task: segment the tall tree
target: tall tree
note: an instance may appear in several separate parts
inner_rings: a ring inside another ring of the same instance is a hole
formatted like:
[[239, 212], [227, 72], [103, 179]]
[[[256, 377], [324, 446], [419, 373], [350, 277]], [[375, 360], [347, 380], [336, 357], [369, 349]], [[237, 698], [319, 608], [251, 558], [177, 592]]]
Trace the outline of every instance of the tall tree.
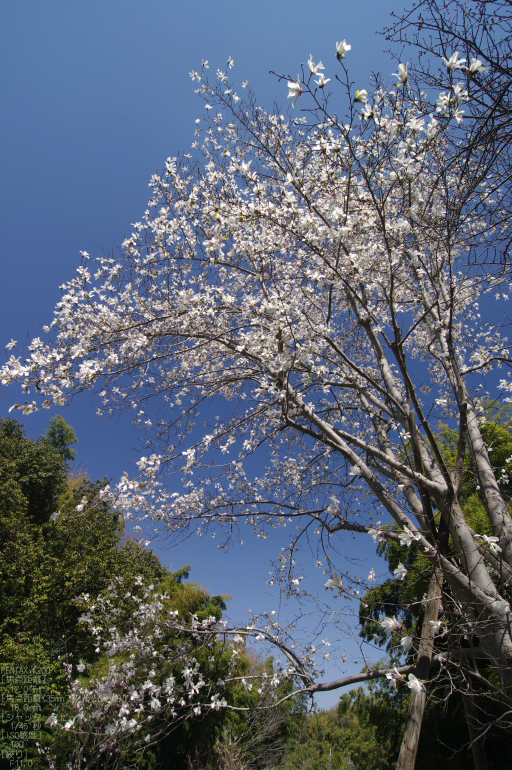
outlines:
[[[146, 584], [162, 579], [166, 573], [155, 554], [134, 542], [122, 543], [123, 523], [118, 512], [97, 496], [102, 486], [79, 477], [66, 479], [66, 456], [46, 437], [33, 441], [25, 437], [22, 425], [12, 420], [0, 420], [0, 662], [5, 669], [1, 684], [3, 720], [1, 747], [3, 759], [9, 759], [13, 741], [5, 734], [25, 735], [26, 749], [33, 751], [32, 762], [36, 761], [35, 738], [45, 720], [67, 695], [67, 681], [62, 662], [95, 660], [94, 645], [78, 620], [81, 613], [78, 598], [82, 592], [95, 596], [108, 585], [114, 574], [125, 579], [127, 590], [140, 574]], [[40, 711], [27, 712], [28, 699], [22, 701], [24, 692], [33, 697], [33, 690], [9, 685], [9, 678], [21, 665], [33, 675], [43, 677]], [[87, 517], [81, 515], [85, 500], [88, 504]]]
[[[135, 423], [153, 432], [155, 452], [140, 459], [138, 478], [123, 477], [115, 492], [117, 504], [164, 522], [174, 534], [217, 527], [226, 545], [237, 540], [238, 521], [247, 519], [260, 537], [291, 522], [325, 552], [332, 571], [345, 533], [393, 540], [420, 551], [432, 566], [430, 616], [423, 626], [421, 659], [427, 662], [435, 652], [435, 630], [444, 600], [438, 588], [446, 582], [452, 602], [442, 621], [449, 625], [450, 646], [442, 663], [463, 681], [478, 681], [510, 706], [512, 683], [510, 580], [512, 576], [512, 515], [485, 443], [480, 412], [480, 377], [511, 363], [496, 303], [488, 313], [487, 297], [508, 297], [508, 282], [500, 267], [480, 259], [481, 250], [501, 242], [506, 226], [502, 221], [502, 195], [495, 185], [501, 169], [470, 151], [453, 153], [453, 132], [463, 121], [464, 88], [456, 81], [425, 120], [428, 103], [410, 87], [407, 65], [401, 63], [397, 88], [353, 91], [343, 63], [351, 48], [344, 40], [335, 49], [347, 95], [345, 116], [329, 107], [328, 79], [312, 58], [297, 80], [285, 79], [294, 105], [307, 103], [303, 117], [291, 118], [259, 108], [252, 93], [243, 101], [220, 69], [213, 84], [205, 71], [191, 73], [207, 105], [200, 156], [168, 159], [164, 174], [153, 176], [151, 204], [118, 258], [99, 258], [93, 274], [87, 254], [58, 306], [48, 342], [36, 338], [25, 361], [13, 354], [2, 370], [4, 382], [22, 380], [26, 389], [36, 386], [35, 399], [22, 407], [26, 412], [96, 387], [109, 414], [135, 406]], [[286, 675], [301, 678], [304, 691], [331, 689], [354, 679], [319, 684], [313, 645], [300, 653], [270, 618], [263, 631], [252, 624], [242, 631], [280, 644], [288, 660]], [[465, 517], [460, 496], [467, 447], [472, 456], [491, 535], [473, 530]], [[283, 583], [291, 596], [303, 593], [304, 575], [298, 572], [296, 553], [300, 536], [294, 534], [272, 580]], [[458, 438], [455, 462], [447, 462], [436, 433], [440, 418], [448, 419]], [[413, 697], [423, 709], [429, 665], [404, 668]], [[333, 572], [325, 586], [350, 599], [361, 579], [345, 570], [344, 576]], [[492, 662], [499, 680], [488, 680], [476, 669], [469, 639], [478, 637], [479, 653]], [[206, 696], [200, 703], [219, 703], [194, 677], [183, 685]], [[211, 646], [214, 622], [203, 631], [188, 627], [187, 639], [202, 638]], [[393, 524], [383, 530], [374, 518], [380, 510]], [[104, 632], [104, 642], [114, 654], [120, 643]], [[389, 632], [399, 625], [391, 616], [382, 621]], [[337, 617], [329, 606], [325, 615], [335, 626]], [[164, 483], [164, 474], [173, 477], [172, 493]], [[385, 671], [367, 672], [366, 679], [384, 676]], [[258, 467], [263, 448], [266, 465], [263, 474]], [[153, 617], [161, 610], [147, 599]], [[207, 422], [202, 432], [196, 423], [198, 416]], [[118, 636], [130, 646], [129, 634]]]
[[61, 454], [65, 461], [72, 461], [76, 455], [76, 451], [69, 446], [77, 442], [76, 436], [71, 426], [66, 422], [62, 416], [57, 415], [50, 420], [50, 425], [47, 431], [46, 436], [52, 444]]
[[[432, 566], [422, 555], [390, 541], [378, 544], [378, 552], [385, 557], [395, 577], [365, 594], [360, 604], [361, 635], [368, 639], [378, 639], [379, 644], [386, 644], [388, 651], [394, 654], [394, 662], [398, 661], [406, 650], [410, 661], [415, 656], [423, 624], [430, 622], [425, 613], [425, 599], [432, 576]], [[481, 413], [482, 432], [494, 471], [501, 480], [504, 498], [510, 503], [509, 473], [512, 462], [512, 435], [510, 421], [510, 408], [496, 410], [495, 405], [487, 404]], [[483, 745], [478, 736], [485, 735], [487, 747], [500, 741], [500, 731], [493, 731], [492, 726], [500, 713], [476, 684], [469, 696], [462, 696], [476, 770], [487, 767]], [[477, 481], [473, 459], [466, 454], [463, 480], [460, 488], [459, 497], [465, 517], [472, 529], [481, 532], [488, 537], [492, 535]], [[458, 434], [445, 425], [438, 437], [446, 462], [453, 466], [457, 456]], [[437, 699], [447, 700], [453, 695], [460, 702], [460, 695], [449, 680], [442, 685], [442, 677], [437, 676]], [[400, 622], [399, 634], [386, 634], [379, 621], [392, 612]], [[493, 677], [487, 661], [479, 660], [480, 673]], [[452, 610], [447, 588], [445, 584], [445, 610], [449, 614]], [[443, 629], [439, 628], [438, 650], [442, 650], [445, 643]], [[511, 750], [506, 740], [500, 751], [506, 754]], [[461, 739], [461, 745], [469, 740], [467, 735]], [[400, 642], [400, 636], [404, 639], [405, 649]]]

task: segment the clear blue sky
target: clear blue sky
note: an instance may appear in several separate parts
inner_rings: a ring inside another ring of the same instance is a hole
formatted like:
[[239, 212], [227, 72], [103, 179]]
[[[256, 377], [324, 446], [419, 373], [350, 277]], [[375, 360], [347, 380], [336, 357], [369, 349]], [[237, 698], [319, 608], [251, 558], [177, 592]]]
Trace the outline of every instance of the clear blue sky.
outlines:
[[[335, 66], [335, 41], [345, 39], [353, 46], [346, 63], [358, 88], [368, 87], [371, 71], [382, 71], [389, 81], [396, 66], [383, 52], [386, 40], [375, 33], [388, 24], [391, 10], [398, 10], [402, 3], [377, 0], [307, 2], [303, 0], [259, 0], [255, 3], [238, 0], [87, 0], [18, 0], [3, 5], [0, 37], [1, 85], [0, 163], [2, 168], [0, 212], [1, 244], [0, 314], [4, 343], [40, 335], [42, 324], [50, 323], [60, 284], [70, 279], [84, 249], [94, 256], [118, 247], [147, 207], [149, 176], [163, 168], [166, 158], [188, 150], [193, 139], [194, 119], [202, 112], [188, 73], [208, 58], [213, 70], [224, 67], [228, 56], [235, 58], [234, 83], [248, 79], [265, 106], [277, 100], [286, 108], [287, 89], [268, 70], [295, 76], [310, 55], [325, 63], [327, 77]], [[245, 546], [236, 552], [218, 554], [214, 543], [190, 542], [161, 556], [173, 569], [192, 562], [191, 578], [202, 582], [214, 592], [234, 594], [229, 612], [243, 622], [247, 607], [277, 609], [278, 600], [267, 595], [268, 560], [276, 545], [252, 541], [248, 533]], [[136, 458], [136, 438], [128, 421], [99, 421], [87, 395], [62, 412], [78, 434], [78, 462], [84, 464], [92, 478], [110, 477], [115, 480]], [[45, 412], [26, 419], [28, 436], [34, 438], [43, 433], [53, 412]], [[9, 406], [19, 399], [17, 391], [0, 394], [0, 414], [6, 416]], [[366, 575], [373, 563], [370, 537], [360, 574]], [[339, 694], [324, 697], [322, 705], [335, 703]], [[361, 669], [356, 663], [347, 674]]]

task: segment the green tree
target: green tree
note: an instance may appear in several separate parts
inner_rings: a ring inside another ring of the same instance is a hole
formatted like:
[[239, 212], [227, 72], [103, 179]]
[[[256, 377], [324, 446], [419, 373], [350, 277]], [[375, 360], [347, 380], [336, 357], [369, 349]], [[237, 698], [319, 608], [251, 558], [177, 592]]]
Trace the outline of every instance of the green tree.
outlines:
[[357, 770], [391, 770], [394, 766], [400, 745], [405, 705], [399, 693], [388, 690], [372, 682], [367, 691], [361, 687], [344, 694], [341, 698], [337, 708], [304, 717], [301, 725], [289, 743], [284, 770], [343, 770], [350, 768]]
[[66, 488], [66, 469], [61, 453], [52, 444], [50, 440], [43, 437], [34, 442], [25, 437], [23, 426], [18, 421], [0, 418], [0, 512], [2, 531], [2, 543], [4, 542], [10, 527], [11, 512], [26, 515], [26, 520], [39, 524], [46, 523], [55, 510], [60, 496]]
[[[113, 579], [122, 581], [124, 597], [116, 603], [118, 622], [131, 623], [134, 599], [141, 596], [145, 587], [154, 584], [159, 594], [167, 593], [166, 607], [187, 620], [194, 615], [201, 622], [212, 616], [220, 620], [228, 597], [210, 595], [204, 587], [188, 581], [190, 565], [172, 573], [165, 571], [156, 555], [126, 535], [122, 519], [101, 494], [106, 482], [93, 482], [82, 475], [69, 475], [66, 466], [72, 456], [68, 446], [76, 440], [73, 429], [61, 418], [54, 418], [45, 436], [35, 441], [26, 438], [21, 424], [13, 420], [0, 420], [0, 663], [7, 667], [22, 665], [29, 669], [48, 672], [44, 682], [44, 701], [38, 716], [29, 726], [27, 749], [34, 767], [45, 767], [45, 760], [33, 749], [36, 735], [64, 767], [73, 750], [73, 736], [64, 736], [44, 724], [52, 712], [66, 713], [69, 682], [64, 663], [73, 679], [85, 665], [84, 679], [104, 676], [110, 662], [105, 654], [97, 654], [95, 643], [81, 619], [84, 608], [80, 596], [99, 597]], [[155, 727], [157, 738], [143, 755], [133, 751], [129, 739], [120, 749], [118, 756], [129, 762], [135, 757], [141, 768], [187, 768], [190, 760], [221, 764], [227, 753], [232, 757], [234, 747], [253, 768], [263, 767], [284, 748], [288, 719], [294, 705], [290, 703], [280, 709], [236, 713], [220, 710], [189, 721], [177, 722], [173, 731], [164, 719]], [[261, 696], [236, 682], [231, 686], [230, 701], [242, 709], [261, 701]], [[272, 667], [272, 662], [259, 663], [247, 652], [237, 660], [238, 677], [250, 676], [258, 666]], [[225, 675], [229, 657], [220, 641], [214, 652], [218, 677]], [[12, 714], [19, 704], [12, 688], [3, 688], [4, 702]], [[10, 741], [4, 738], [0, 749], [8, 753]], [[199, 650], [197, 659], [202, 663], [207, 654]], [[169, 673], [164, 667], [159, 673], [161, 679]], [[97, 767], [104, 766], [105, 758], [100, 758]]]
[[[160, 581], [166, 572], [155, 555], [134, 542], [123, 541], [124, 526], [117, 512], [101, 499], [102, 483], [94, 483], [83, 477], [66, 478], [66, 456], [47, 436], [35, 441], [26, 438], [21, 425], [13, 420], [0, 419], [0, 663], [8, 673], [15, 666], [24, 666], [37, 673], [45, 672], [42, 706], [39, 713], [43, 722], [67, 695], [67, 682], [62, 663], [78, 659], [95, 660], [92, 641], [78, 621], [80, 613], [79, 595], [86, 592], [93, 596], [104, 589], [114, 575], [122, 576], [128, 586], [134, 583], [136, 575], [142, 575], [145, 583]], [[23, 688], [17, 685], [5, 687], [5, 678], [2, 686], [3, 704], [13, 716], [20, 707], [19, 698]], [[22, 731], [27, 734], [30, 747], [39, 727], [38, 712], [34, 711], [30, 718], [17, 723], [30, 726]], [[6, 737], [0, 748], [8, 753], [10, 742]], [[87, 514], [83, 513], [84, 500], [87, 504]]]
[[[372, 682], [365, 688], [361, 687], [343, 695], [336, 709], [307, 716], [289, 744], [283, 770], [344, 770], [349, 767], [355, 770], [394, 770], [399, 753], [410, 696], [406, 688], [392, 689], [384, 682]], [[430, 770], [434, 767], [444, 770], [466, 770], [472, 763], [464, 711], [460, 698], [438, 699], [431, 700], [425, 713], [415, 766], [416, 770]], [[488, 746], [488, 770], [500, 770], [503, 766], [503, 758], [510, 755], [510, 743], [503, 738]]]
[[[377, 636], [380, 644], [385, 646], [390, 653], [394, 649], [402, 653], [404, 648], [393, 648], [393, 637], [387, 637], [379, 621], [385, 616], [396, 615], [402, 624], [404, 634], [420, 634], [424, 606], [422, 599], [427, 590], [433, 569], [432, 565], [417, 548], [402, 546], [396, 539], [378, 543], [377, 553], [386, 559], [391, 573], [402, 563], [407, 568], [406, 579], [390, 579], [365, 594], [360, 603], [361, 636], [369, 641]], [[481, 430], [494, 471], [500, 482], [502, 494], [510, 505], [512, 498], [512, 416], [510, 408], [495, 409], [490, 404], [480, 407]], [[472, 456], [468, 451], [464, 457], [463, 477], [459, 497], [466, 519], [474, 531], [481, 535], [493, 535], [486, 512]], [[457, 458], [458, 433], [443, 424], [438, 439], [448, 468], [454, 471]], [[434, 512], [438, 523], [439, 514]]]
[[72, 427], [66, 422], [62, 416], [57, 415], [50, 420], [50, 425], [47, 431], [46, 436], [50, 442], [61, 454], [65, 461], [72, 461], [76, 455], [76, 451], [69, 446], [77, 442], [77, 438]]
[[[467, 744], [485, 730], [485, 748], [488, 766], [499, 767], [499, 753], [512, 751], [512, 745], [503, 730], [489, 729], [492, 722], [500, 717], [504, 709], [500, 702], [491, 701], [477, 684], [473, 686], [471, 703], [464, 704], [458, 689], [462, 689], [463, 680], [452, 679], [443, 682], [442, 677], [436, 684], [427, 711], [423, 728], [426, 735], [434, 739], [433, 744], [428, 737], [421, 737], [416, 768], [427, 767], [426, 758], [436, 759], [437, 753], [443, 754], [442, 744], [458, 754], [451, 767], [464, 766], [464, 757], [469, 758]], [[400, 637], [412, 636], [416, 644], [421, 634], [425, 605], [424, 599], [433, 573], [433, 566], [416, 548], [403, 546], [397, 541], [387, 540], [378, 544], [378, 554], [385, 558], [392, 573], [401, 562], [408, 571], [404, 579], [390, 579], [366, 593], [360, 604], [361, 637], [386, 647], [391, 659], [391, 665], [398, 665], [405, 652], [398, 638], [386, 634], [381, 624], [382, 618], [394, 616], [401, 624]], [[510, 408], [496, 409], [491, 403], [479, 406], [481, 430], [493, 469], [499, 482], [504, 499], [510, 504], [512, 497], [511, 473], [512, 469], [512, 421]], [[474, 532], [491, 537], [492, 533], [482, 497], [473, 457], [465, 453], [462, 480], [458, 496], [466, 519]], [[444, 621], [452, 625], [450, 635], [436, 637], [435, 648], [437, 653], [447, 653], [455, 646], [471, 648], [478, 654], [478, 637], [458, 639], [451, 609], [454, 599], [445, 583], [443, 589]], [[458, 453], [459, 433], [442, 424], [438, 440], [448, 468], [454, 472]], [[488, 661], [478, 659], [479, 671], [492, 682], [496, 676]], [[469, 736], [466, 722], [470, 717], [463, 705], [475, 709], [476, 731]], [[407, 655], [407, 662], [413, 663], [415, 656], [414, 645]], [[444, 730], [448, 715], [450, 727], [449, 731]], [[453, 542], [449, 539], [448, 548], [453, 548]], [[438, 523], [440, 514], [434, 511]], [[505, 592], [510, 598], [510, 590]]]

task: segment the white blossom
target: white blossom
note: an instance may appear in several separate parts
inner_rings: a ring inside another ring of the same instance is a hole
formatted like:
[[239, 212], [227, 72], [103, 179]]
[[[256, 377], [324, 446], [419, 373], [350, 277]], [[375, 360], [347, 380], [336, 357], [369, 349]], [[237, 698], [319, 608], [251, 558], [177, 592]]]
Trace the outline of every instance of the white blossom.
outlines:
[[396, 577], [398, 579], [402, 581], [404, 580], [407, 574], [407, 570], [403, 564], [402, 562], [399, 562], [398, 566], [394, 571], [393, 569], [393, 573]]
[[431, 627], [433, 635], [435, 636], [439, 635], [442, 628], [442, 621], [436, 620], [438, 621], [429, 621], [429, 624]]
[[396, 617], [387, 617], [381, 622], [381, 626], [385, 633], [385, 635], [389, 637], [392, 633], [401, 629], [401, 625], [396, 619]]
[[488, 72], [490, 68], [483, 65], [482, 61], [476, 58], [472, 58], [469, 67], [466, 69], [472, 74]]
[[407, 686], [414, 694], [419, 694], [425, 691], [425, 687], [423, 683], [413, 674], [409, 672]]
[[326, 588], [331, 588], [336, 589], [342, 591], [343, 589], [343, 583], [341, 579], [335, 571], [330, 578], [324, 584]]
[[342, 41], [336, 43], [336, 55], [339, 60], [342, 60], [346, 58], [346, 54], [352, 47], [351, 45], [347, 44], [345, 39]]
[[292, 81], [288, 83], [289, 92], [288, 94], [288, 98], [293, 98], [292, 106], [295, 107], [297, 100], [303, 93], [302, 85], [300, 79], [300, 74], [296, 81]]
[[318, 87], [323, 89], [327, 84], [329, 81], [330, 83], [330, 78], [326, 78], [323, 73], [320, 73], [319, 78], [319, 79], [315, 81], [315, 82]]
[[399, 533], [399, 537], [401, 545], [410, 546], [413, 541], [420, 541], [420, 535], [411, 531], [407, 526], [404, 526], [402, 533]]
[[374, 542], [382, 542], [384, 539], [383, 534], [383, 530], [380, 529], [380, 521], [376, 523], [375, 527], [369, 527], [367, 533], [371, 535]]
[[456, 52], [448, 59], [441, 57], [448, 70], [448, 72], [452, 72], [457, 69], [461, 69], [464, 63], [465, 65], [466, 59], [459, 59], [459, 54], [460, 53]]
[[400, 63], [399, 66], [399, 72], [393, 74], [399, 79], [398, 86], [406, 85], [408, 81], [408, 65]]
[[499, 544], [499, 538], [494, 536], [488, 536], [484, 534], [482, 537], [485, 543], [489, 548], [492, 552], [496, 554], [501, 553], [502, 550]]
[[314, 63], [312, 59], [312, 54], [310, 54], [310, 57], [308, 61], [308, 66], [311, 73], [311, 74], [316, 75], [320, 72], [319, 71], [324, 69], [324, 66], [322, 62], [317, 63], [319, 64], [314, 64]]

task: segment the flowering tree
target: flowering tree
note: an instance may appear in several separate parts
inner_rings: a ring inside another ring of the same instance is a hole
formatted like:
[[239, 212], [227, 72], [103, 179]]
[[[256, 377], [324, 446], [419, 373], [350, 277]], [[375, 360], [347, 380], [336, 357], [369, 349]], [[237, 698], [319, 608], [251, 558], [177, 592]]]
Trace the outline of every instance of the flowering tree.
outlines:
[[[510, 116], [512, 73], [511, 67], [512, 41], [511, 33], [512, 11], [510, 3], [506, 0], [421, 0], [410, 9], [395, 15], [395, 21], [384, 33], [388, 39], [399, 44], [403, 55], [405, 49], [412, 59], [409, 68], [414, 77], [429, 93], [438, 94], [441, 88], [447, 95], [457, 81], [467, 90], [471, 97], [465, 109], [463, 154], [471, 153], [475, 162], [493, 169], [501, 175], [502, 197], [501, 217], [505, 225], [502, 239], [495, 244], [491, 256], [505, 262], [509, 257], [510, 231], [505, 222], [510, 222], [510, 170], [511, 166], [510, 145]], [[442, 66], [442, 58], [447, 66]]]
[[[435, 110], [410, 86], [407, 65], [399, 66], [397, 88], [352, 91], [343, 61], [351, 48], [344, 40], [335, 47], [341, 74], [329, 79], [311, 58], [297, 79], [285, 78], [296, 109], [306, 103], [302, 116], [291, 118], [258, 107], [251, 93], [243, 100], [220, 69], [211, 84], [206, 65], [192, 75], [205, 102], [206, 118], [197, 120], [194, 154], [167, 160], [165, 173], [153, 177], [149, 209], [124, 244], [121, 258], [99, 258], [93, 270], [86, 252], [76, 277], [66, 284], [46, 341], [34, 339], [25, 360], [13, 354], [2, 370], [4, 384], [18, 380], [37, 398], [21, 407], [25, 412], [64, 401], [84, 389], [98, 390], [104, 415], [134, 408], [134, 422], [152, 433], [154, 452], [140, 459], [138, 477], [125, 475], [115, 491], [117, 505], [164, 523], [176, 536], [194, 526], [200, 534], [213, 527], [223, 536], [222, 547], [236, 541], [239, 522], [247, 520], [260, 538], [292, 522], [297, 528], [272, 577], [291, 595], [303, 593], [303, 576], [296, 571], [295, 556], [301, 536], [325, 553], [330, 574], [325, 587], [350, 598], [361, 581], [333, 566], [345, 533], [391, 539], [419, 550], [433, 566], [416, 665], [321, 684], [315, 677], [312, 647], [301, 655], [270, 617], [264, 628], [256, 623], [238, 633], [267, 639], [282, 648], [288, 660], [287, 676], [299, 678], [308, 693], [386, 674], [394, 682], [405, 678], [421, 713], [431, 661], [449, 671], [452, 666], [492, 688], [509, 704], [512, 673], [509, 584], [512, 574], [512, 517], [487, 451], [480, 424], [482, 378], [510, 359], [497, 312], [486, 313], [492, 295], [498, 302], [509, 294], [505, 275], [479, 256], [501, 236], [499, 171], [469, 154], [451, 152], [450, 132], [462, 123], [467, 91], [459, 80], [439, 97]], [[471, 530], [458, 498], [467, 450], [471, 453], [492, 536]], [[458, 434], [456, 459], [449, 463], [435, 434], [442, 416]], [[329, 106], [328, 82], [334, 80], [347, 90], [347, 114], [342, 120]], [[475, 665], [477, 651], [495, 666], [500, 684], [488, 683]], [[435, 658], [435, 638], [444, 628], [450, 641], [441, 658]], [[389, 635], [401, 634], [400, 622], [390, 616], [381, 624]], [[380, 511], [393, 526], [374, 522]], [[212, 628], [188, 632], [212, 634]]]

